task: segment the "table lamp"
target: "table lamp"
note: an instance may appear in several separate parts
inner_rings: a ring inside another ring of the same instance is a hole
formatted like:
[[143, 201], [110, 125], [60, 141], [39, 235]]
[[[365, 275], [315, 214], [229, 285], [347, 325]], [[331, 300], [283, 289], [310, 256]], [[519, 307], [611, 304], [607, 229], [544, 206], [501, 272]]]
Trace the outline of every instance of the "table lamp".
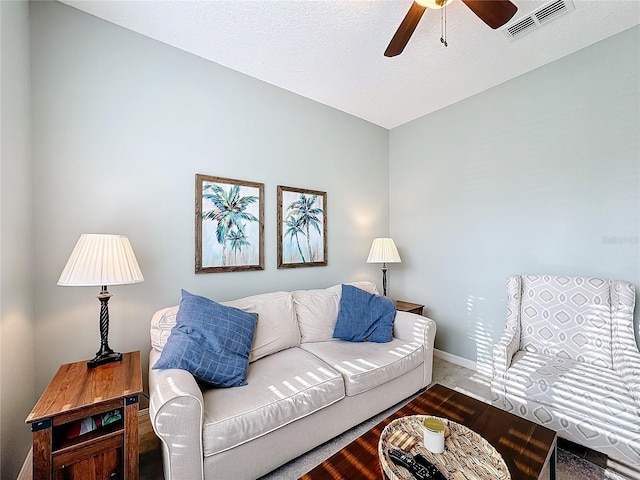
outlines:
[[122, 354], [114, 351], [108, 346], [108, 335], [109, 323], [108, 302], [111, 295], [107, 290], [107, 285], [117, 285], [138, 283], [144, 280], [128, 238], [120, 235], [90, 234], [83, 234], [75, 246], [65, 266], [57, 284], [63, 286], [101, 286], [101, 292], [97, 297], [101, 303], [100, 314], [100, 324], [101, 346], [94, 359], [88, 362], [88, 367], [92, 368], [107, 363], [122, 360]]
[[392, 238], [374, 238], [367, 261], [367, 263], [382, 263], [383, 283], [383, 295], [387, 296], [387, 282], [386, 277], [387, 267], [387, 263], [400, 263], [401, 259], [394, 242]]

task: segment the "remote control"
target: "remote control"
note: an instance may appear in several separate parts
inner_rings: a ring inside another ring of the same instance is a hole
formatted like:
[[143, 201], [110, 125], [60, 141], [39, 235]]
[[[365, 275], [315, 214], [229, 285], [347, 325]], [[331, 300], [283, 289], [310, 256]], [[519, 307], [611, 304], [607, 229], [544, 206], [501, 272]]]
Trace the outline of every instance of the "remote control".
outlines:
[[419, 464], [426, 468], [431, 473], [433, 480], [447, 480], [443, 473], [440, 472], [437, 467], [421, 454], [419, 453], [414, 456], [414, 460]]
[[431, 468], [429, 468], [418, 463], [411, 454], [405, 453], [398, 449], [392, 448], [388, 451], [389, 458], [395, 463], [405, 468], [418, 480], [447, 480], [437, 469], [433, 464], [427, 462]]

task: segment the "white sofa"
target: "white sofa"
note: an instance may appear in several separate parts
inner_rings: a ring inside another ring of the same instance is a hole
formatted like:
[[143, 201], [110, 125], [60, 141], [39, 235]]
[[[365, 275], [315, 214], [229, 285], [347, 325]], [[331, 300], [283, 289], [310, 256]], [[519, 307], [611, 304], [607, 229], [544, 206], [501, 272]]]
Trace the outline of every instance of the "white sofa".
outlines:
[[[425, 317], [398, 311], [394, 323], [394, 339], [389, 343], [355, 343], [332, 339], [341, 296], [341, 284], [327, 289], [267, 293], [224, 303], [259, 315], [252, 348], [246, 386], [229, 388], [202, 388], [187, 371], [174, 369], [152, 370], [173, 327], [178, 307], [165, 308], [155, 313], [151, 323], [151, 343], [149, 381], [151, 423], [162, 444], [164, 472], [166, 480], [227, 479], [255, 479], [345, 431], [429, 385], [432, 375], [433, 346], [436, 329], [435, 322]], [[376, 285], [367, 281], [351, 284], [376, 294]]]
[[624, 281], [595, 278], [542, 275], [521, 275], [507, 278], [507, 318], [505, 331], [494, 346], [492, 392], [494, 405], [555, 430], [562, 437], [605, 454], [629, 475], [640, 472], [640, 355], [634, 338], [633, 315], [635, 300], [635, 286]]

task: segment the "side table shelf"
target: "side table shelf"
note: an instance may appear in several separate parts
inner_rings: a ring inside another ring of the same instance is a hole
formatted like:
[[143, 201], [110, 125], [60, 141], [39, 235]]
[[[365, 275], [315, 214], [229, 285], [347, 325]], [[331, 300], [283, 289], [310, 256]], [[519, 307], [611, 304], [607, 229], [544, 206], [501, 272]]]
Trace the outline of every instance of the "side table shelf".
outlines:
[[[96, 480], [101, 479], [138, 480], [138, 418], [139, 396], [142, 391], [142, 382], [139, 351], [123, 354], [123, 360], [88, 369], [86, 361], [62, 365], [26, 420], [30, 424], [33, 435], [33, 480], [68, 479]], [[80, 423], [84, 423], [84, 430], [80, 430]]]

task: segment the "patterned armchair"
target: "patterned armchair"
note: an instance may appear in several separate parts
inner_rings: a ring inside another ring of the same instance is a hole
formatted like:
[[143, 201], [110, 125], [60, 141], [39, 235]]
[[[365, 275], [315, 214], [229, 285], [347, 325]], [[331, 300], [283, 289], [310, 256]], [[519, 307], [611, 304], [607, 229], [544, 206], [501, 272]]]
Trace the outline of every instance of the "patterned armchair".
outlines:
[[582, 277], [523, 275], [508, 277], [507, 282], [507, 318], [505, 330], [493, 349], [493, 376], [491, 388], [494, 405], [557, 431], [559, 436], [603, 453], [623, 464], [637, 467], [640, 463], [640, 356], [633, 332], [633, 313], [635, 301], [634, 285], [623, 281]]

